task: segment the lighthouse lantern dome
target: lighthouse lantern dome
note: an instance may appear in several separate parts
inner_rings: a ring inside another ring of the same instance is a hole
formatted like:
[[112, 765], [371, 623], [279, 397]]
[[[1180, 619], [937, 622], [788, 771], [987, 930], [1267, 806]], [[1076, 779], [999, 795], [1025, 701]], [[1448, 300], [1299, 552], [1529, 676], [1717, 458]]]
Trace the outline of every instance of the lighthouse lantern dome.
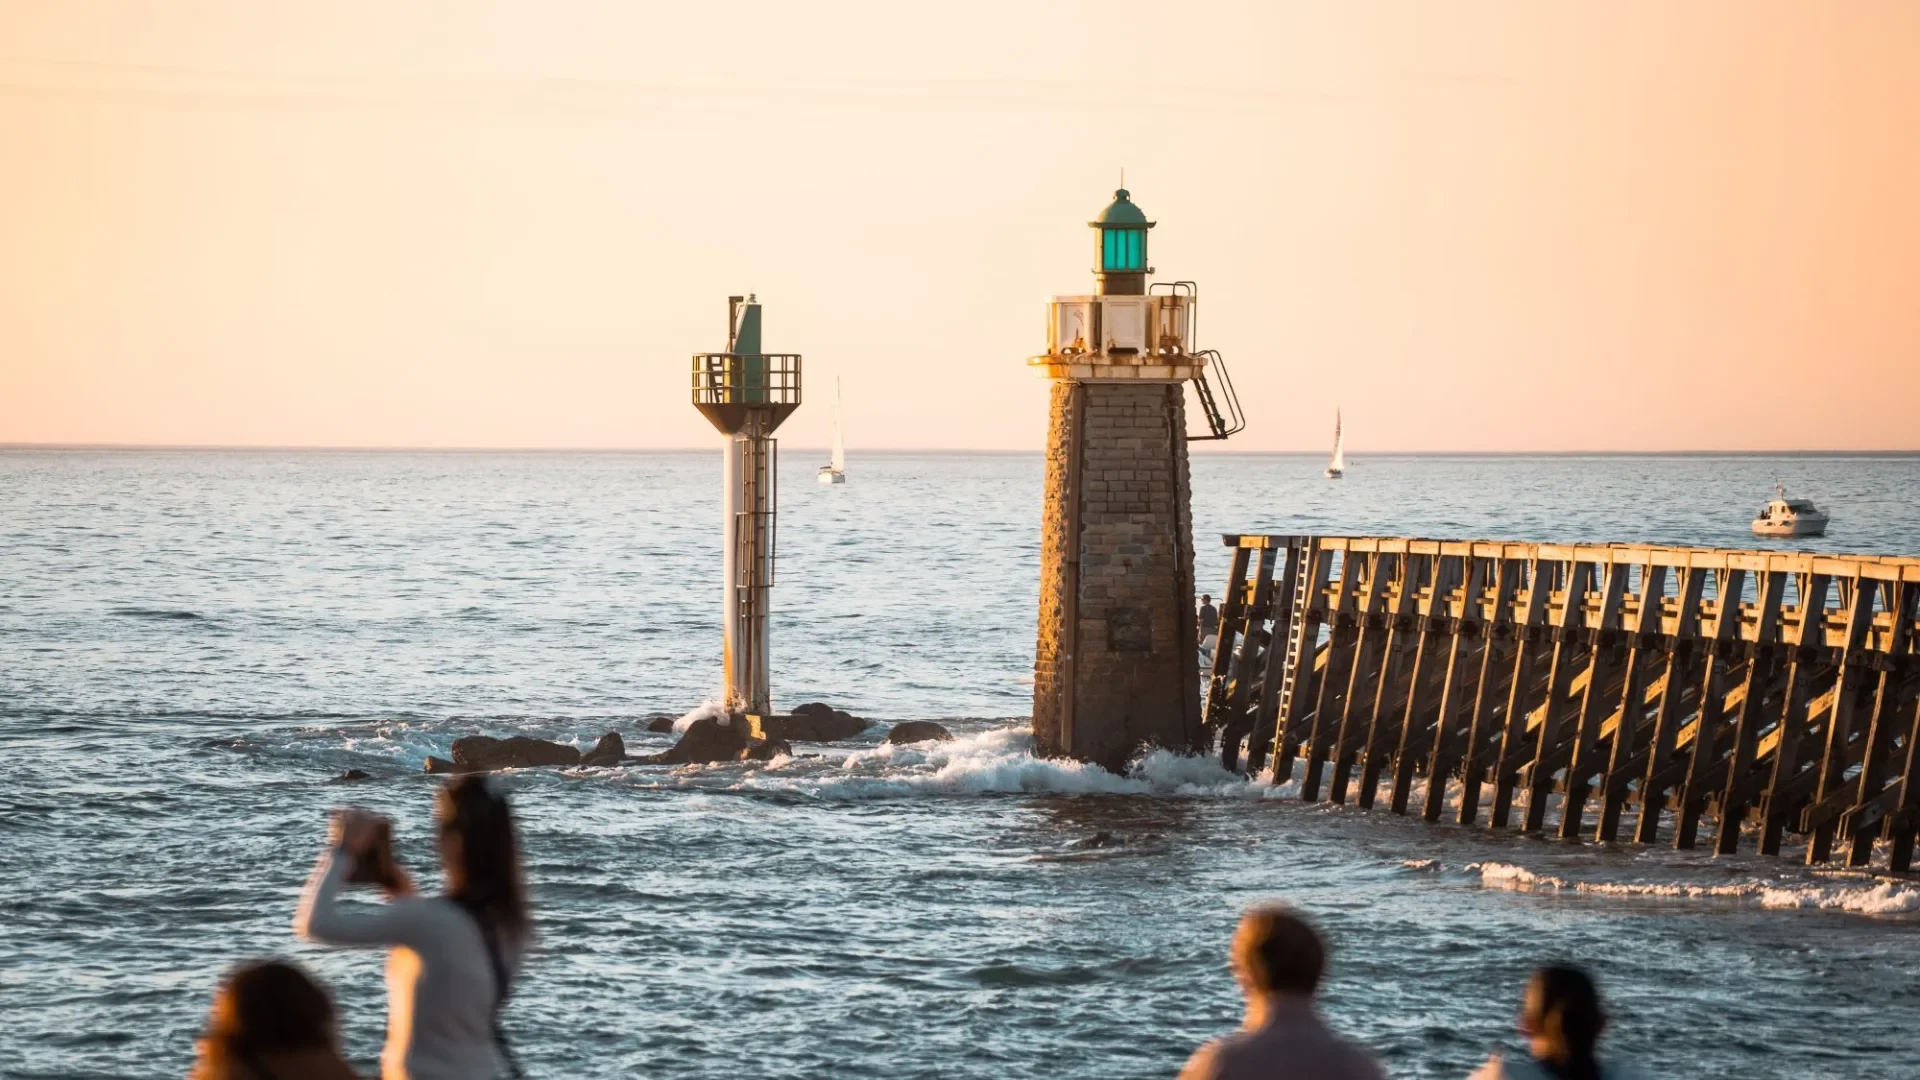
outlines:
[[1152, 271], [1147, 261], [1147, 233], [1154, 225], [1131, 199], [1129, 191], [1123, 188], [1116, 191], [1113, 201], [1089, 224], [1098, 233], [1096, 273], [1101, 277], [1103, 293], [1143, 293], [1145, 275]]

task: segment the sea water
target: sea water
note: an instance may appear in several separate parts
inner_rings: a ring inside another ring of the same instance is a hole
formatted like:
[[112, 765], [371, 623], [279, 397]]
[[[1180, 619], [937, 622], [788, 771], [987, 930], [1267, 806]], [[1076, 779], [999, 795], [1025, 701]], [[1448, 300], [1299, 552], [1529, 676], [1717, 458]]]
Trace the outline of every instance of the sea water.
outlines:
[[[952, 743], [886, 746], [884, 728], [763, 764], [522, 771], [507, 777], [524, 829], [540, 941], [505, 1019], [533, 1076], [1143, 1078], [1172, 1075], [1195, 1045], [1238, 1022], [1225, 948], [1238, 911], [1273, 897], [1310, 911], [1334, 942], [1325, 1013], [1402, 1076], [1461, 1076], [1511, 1033], [1525, 972], [1540, 961], [1576, 960], [1597, 972], [1615, 1017], [1607, 1047], [1664, 1075], [1914, 1077], [1920, 1060], [1920, 883], [1806, 869], [1794, 860], [1561, 843], [1311, 804], [1203, 761], [1151, 754], [1127, 777], [1029, 755], [1042, 461], [1037, 455], [855, 455], [846, 486], [811, 484], [814, 460], [790, 449], [784, 465], [773, 647], [777, 704], [821, 700], [877, 720], [938, 719], [959, 736]], [[370, 1067], [383, 1035], [382, 957], [296, 943], [289, 922], [333, 807], [354, 803], [396, 816], [403, 862], [431, 880], [430, 780], [420, 768], [460, 735], [525, 733], [584, 745], [613, 729], [637, 752], [666, 746], [641, 721], [711, 699], [719, 683], [719, 455], [24, 451], [0, 453], [0, 1074], [23, 1077], [182, 1075], [219, 973], [239, 957], [296, 956], [335, 988], [349, 1055]], [[1196, 456], [1193, 471], [1200, 590], [1219, 594], [1228, 563], [1220, 532], [1263, 531], [1657, 542], [1920, 555], [1920, 459], [1909, 457], [1359, 457], [1332, 483], [1315, 457]], [[1747, 528], [1778, 476], [1834, 513], [1830, 537], [1761, 542]], [[350, 767], [372, 780], [329, 784]]]

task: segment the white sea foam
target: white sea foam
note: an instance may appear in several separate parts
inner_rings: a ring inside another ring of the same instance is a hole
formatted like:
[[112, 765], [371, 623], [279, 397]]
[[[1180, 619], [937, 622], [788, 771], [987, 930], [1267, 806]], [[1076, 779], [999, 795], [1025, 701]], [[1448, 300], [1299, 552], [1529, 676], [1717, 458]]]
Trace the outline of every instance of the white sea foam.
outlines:
[[1920, 912], [1920, 890], [1890, 882], [1883, 882], [1871, 887], [1762, 888], [1760, 906], [1768, 908], [1815, 908], [1881, 915]]
[[1713, 899], [1755, 903], [1762, 908], [1835, 910], [1866, 914], [1889, 915], [1920, 912], [1920, 888], [1886, 880], [1870, 885], [1862, 883], [1789, 883], [1758, 881], [1742, 881], [1714, 884], [1687, 882], [1625, 882], [1575, 881], [1502, 862], [1470, 863], [1465, 869], [1478, 872], [1483, 886], [1521, 891], [1564, 891], [1611, 896], [1688, 899]]
[[676, 734], [683, 734], [698, 720], [708, 717], [718, 717], [726, 715], [724, 702], [714, 699], [707, 699], [674, 721], [672, 731]]
[[682, 767], [667, 774], [633, 769], [629, 778], [644, 782], [657, 778], [672, 786], [722, 786], [731, 790], [800, 793], [820, 798], [853, 800], [916, 796], [1014, 793], [1105, 794], [1265, 798], [1289, 791], [1228, 773], [1212, 759], [1155, 751], [1142, 755], [1123, 776], [1087, 763], [1034, 756], [1031, 735], [1022, 727], [1004, 727], [962, 734], [950, 741], [879, 745], [839, 755], [783, 757], [762, 766], [719, 765]]

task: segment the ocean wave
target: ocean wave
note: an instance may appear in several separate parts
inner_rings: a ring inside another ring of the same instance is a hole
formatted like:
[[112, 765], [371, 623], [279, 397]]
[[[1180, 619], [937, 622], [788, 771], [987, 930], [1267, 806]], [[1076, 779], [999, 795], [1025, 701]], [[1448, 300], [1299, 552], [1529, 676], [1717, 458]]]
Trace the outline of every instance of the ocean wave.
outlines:
[[1874, 915], [1900, 915], [1920, 912], [1920, 886], [1890, 881], [1839, 883], [1796, 883], [1751, 880], [1714, 884], [1690, 882], [1613, 882], [1572, 880], [1501, 862], [1468, 863], [1467, 872], [1478, 872], [1482, 886], [1520, 891], [1566, 891], [1592, 895], [1670, 899], [1707, 899], [1751, 903], [1765, 909], [1812, 909]]
[[1265, 798], [1287, 791], [1227, 772], [1212, 759], [1152, 750], [1135, 761], [1124, 776], [1093, 764], [1034, 756], [1030, 732], [1018, 727], [1003, 727], [962, 735], [951, 741], [902, 745], [886, 744], [849, 752], [783, 756], [761, 766], [737, 763], [682, 767], [664, 772], [637, 766], [622, 770], [626, 781], [661, 787], [703, 787], [729, 791], [798, 794], [820, 799], [853, 800], [939, 795], [1031, 794], [1100, 795], [1142, 795]]
[[132, 607], [110, 608], [108, 615], [166, 621], [171, 620], [185, 621], [192, 620], [200, 620], [204, 617], [192, 611], [168, 609], [156, 609]]
[[684, 733], [698, 720], [709, 717], [720, 717], [726, 715], [724, 702], [714, 699], [707, 699], [675, 720], [671, 730], [676, 734]]

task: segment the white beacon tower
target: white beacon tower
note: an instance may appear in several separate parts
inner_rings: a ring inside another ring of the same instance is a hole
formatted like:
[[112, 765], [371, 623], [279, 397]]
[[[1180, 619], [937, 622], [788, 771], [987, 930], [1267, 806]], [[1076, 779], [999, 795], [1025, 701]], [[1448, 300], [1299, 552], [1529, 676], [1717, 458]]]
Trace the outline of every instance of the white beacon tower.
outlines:
[[771, 714], [768, 629], [771, 589], [774, 584], [777, 498], [777, 445], [771, 434], [801, 403], [801, 357], [797, 354], [766, 354], [761, 348], [761, 306], [752, 295], [729, 297], [729, 334], [726, 352], [695, 354], [692, 360], [692, 402], [727, 439], [724, 460], [723, 497], [724, 651], [725, 705], [729, 713], [762, 716]]

